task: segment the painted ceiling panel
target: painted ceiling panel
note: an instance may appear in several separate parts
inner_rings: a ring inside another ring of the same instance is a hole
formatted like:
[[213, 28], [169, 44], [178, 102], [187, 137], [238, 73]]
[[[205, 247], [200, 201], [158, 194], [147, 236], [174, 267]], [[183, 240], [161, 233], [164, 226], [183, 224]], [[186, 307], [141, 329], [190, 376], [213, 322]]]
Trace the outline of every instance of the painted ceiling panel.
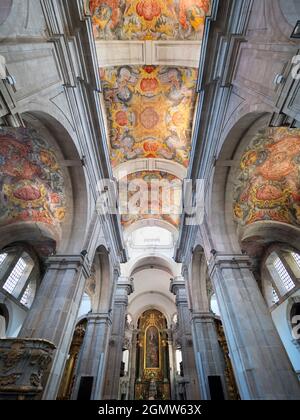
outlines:
[[211, 0], [91, 0], [86, 2], [86, 7], [92, 17], [95, 39], [108, 40], [202, 40], [205, 18], [210, 12], [211, 4]]
[[[125, 199], [124, 203], [137, 202], [138, 211], [135, 215], [130, 211], [122, 216], [122, 225], [126, 228], [132, 224], [141, 220], [159, 220], [164, 221], [177, 228], [180, 220], [178, 212], [181, 202], [181, 198], [182, 184], [180, 180], [174, 176], [164, 172], [152, 171], [146, 171], [131, 174], [126, 178], [121, 181], [126, 183], [127, 188], [123, 188], [120, 198]], [[122, 196], [123, 193], [127, 196]]]
[[235, 190], [234, 214], [237, 222], [243, 226], [252, 224], [259, 221], [273, 221], [286, 223], [298, 226], [300, 225], [300, 129], [274, 128], [269, 128], [258, 133], [245, 153], [242, 158], [240, 171]]
[[1, 178], [0, 189], [0, 226], [6, 226], [9, 224], [20, 222], [38, 222], [53, 226], [59, 229], [66, 216], [66, 199], [63, 173], [59, 165], [55, 152], [35, 129], [0, 127], [0, 174]]
[[101, 70], [101, 76], [108, 119], [110, 144], [111, 144], [111, 158], [113, 167], [129, 160], [140, 158], [161, 158], [174, 161], [186, 167], [188, 166], [191, 143], [191, 133], [196, 101], [196, 91], [197, 69], [150, 66], [136, 67], [132, 65], [122, 67], [115, 67]]

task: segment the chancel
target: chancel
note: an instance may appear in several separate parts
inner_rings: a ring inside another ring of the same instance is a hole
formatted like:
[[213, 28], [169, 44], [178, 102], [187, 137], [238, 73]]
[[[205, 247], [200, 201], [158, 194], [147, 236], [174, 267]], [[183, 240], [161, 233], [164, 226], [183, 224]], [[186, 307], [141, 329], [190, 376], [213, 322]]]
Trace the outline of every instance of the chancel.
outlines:
[[300, 342], [299, 319], [300, 297], [300, 113], [299, 42], [300, 0], [27, 0], [1, 0], [0, 11], [0, 400], [105, 400], [98, 414], [130, 417], [132, 408], [108, 403], [112, 400], [160, 401], [223, 400], [300, 400]]

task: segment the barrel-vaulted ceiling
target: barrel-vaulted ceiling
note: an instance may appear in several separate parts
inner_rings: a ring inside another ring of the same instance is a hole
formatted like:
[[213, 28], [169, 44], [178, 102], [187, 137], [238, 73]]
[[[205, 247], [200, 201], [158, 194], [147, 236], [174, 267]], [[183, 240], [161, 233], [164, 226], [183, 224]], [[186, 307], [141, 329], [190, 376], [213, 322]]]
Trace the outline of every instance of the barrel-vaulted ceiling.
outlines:
[[104, 40], [202, 40], [205, 17], [210, 12], [210, 0], [89, 0], [89, 6], [92, 16], [95, 39]]
[[[210, 14], [211, 0], [91, 0], [86, 2], [87, 13], [91, 15], [103, 89], [104, 110], [107, 121], [107, 130], [111, 159], [115, 174], [119, 174], [121, 168], [132, 177], [136, 176], [147, 180], [155, 178], [162, 180], [183, 179], [189, 164], [193, 123], [197, 98], [196, 87], [201, 46], [206, 16]], [[142, 219], [159, 219], [173, 226], [178, 226], [179, 220], [178, 216], [162, 214], [161, 208], [159, 214], [123, 216], [124, 228]]]

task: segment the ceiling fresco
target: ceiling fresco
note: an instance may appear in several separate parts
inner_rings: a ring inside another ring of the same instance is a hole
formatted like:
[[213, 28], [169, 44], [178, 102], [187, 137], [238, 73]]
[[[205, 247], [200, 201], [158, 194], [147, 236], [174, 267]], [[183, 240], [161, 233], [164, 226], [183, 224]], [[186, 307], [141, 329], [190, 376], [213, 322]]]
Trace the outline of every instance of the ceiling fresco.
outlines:
[[91, 14], [95, 38], [99, 40], [202, 40], [205, 18], [210, 12], [211, 4], [211, 0], [91, 0], [86, 2], [86, 10]]
[[121, 191], [120, 198], [126, 203], [133, 199], [133, 197], [137, 198], [138, 214], [127, 214], [122, 215], [122, 224], [125, 229], [137, 221], [153, 219], [166, 222], [177, 228], [180, 220], [178, 214], [172, 214], [173, 210], [177, 210], [180, 206], [181, 202], [181, 197], [182, 185], [180, 180], [174, 176], [164, 172], [152, 171], [145, 171], [131, 174], [120, 182], [125, 182], [128, 187], [127, 191], [123, 190], [127, 196], [123, 196]]
[[191, 143], [191, 133], [196, 101], [196, 92], [197, 70], [193, 69], [155, 66], [125, 66], [100, 70], [107, 114], [109, 129], [109, 135], [111, 147], [111, 158], [113, 167], [129, 160], [140, 158], [160, 158], [174, 161], [186, 167], [188, 166]]
[[274, 128], [276, 129], [267, 129], [258, 133], [245, 153], [242, 158], [239, 178], [235, 189], [234, 202], [234, 213], [236, 221], [243, 226], [251, 224], [255, 222], [264, 220], [280, 222], [300, 226], [300, 129]]
[[65, 217], [66, 211], [66, 203], [64, 181], [62, 172], [60, 168], [54, 151], [40, 135], [36, 130], [30, 129], [18, 129], [2, 127], [0, 129], [0, 227], [17, 222], [39, 222], [54, 226], [60, 226]]

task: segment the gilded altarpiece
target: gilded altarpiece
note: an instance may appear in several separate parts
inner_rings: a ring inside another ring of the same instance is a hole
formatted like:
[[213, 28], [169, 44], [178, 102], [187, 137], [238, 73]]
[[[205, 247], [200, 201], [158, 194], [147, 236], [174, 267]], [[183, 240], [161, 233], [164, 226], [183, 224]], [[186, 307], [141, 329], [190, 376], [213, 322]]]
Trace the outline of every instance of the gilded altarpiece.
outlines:
[[135, 398], [138, 400], [166, 400], [170, 399], [169, 357], [168, 344], [167, 323], [163, 314], [156, 310], [149, 310], [144, 312], [139, 321], [139, 332], [137, 344], [137, 361], [135, 392]]

